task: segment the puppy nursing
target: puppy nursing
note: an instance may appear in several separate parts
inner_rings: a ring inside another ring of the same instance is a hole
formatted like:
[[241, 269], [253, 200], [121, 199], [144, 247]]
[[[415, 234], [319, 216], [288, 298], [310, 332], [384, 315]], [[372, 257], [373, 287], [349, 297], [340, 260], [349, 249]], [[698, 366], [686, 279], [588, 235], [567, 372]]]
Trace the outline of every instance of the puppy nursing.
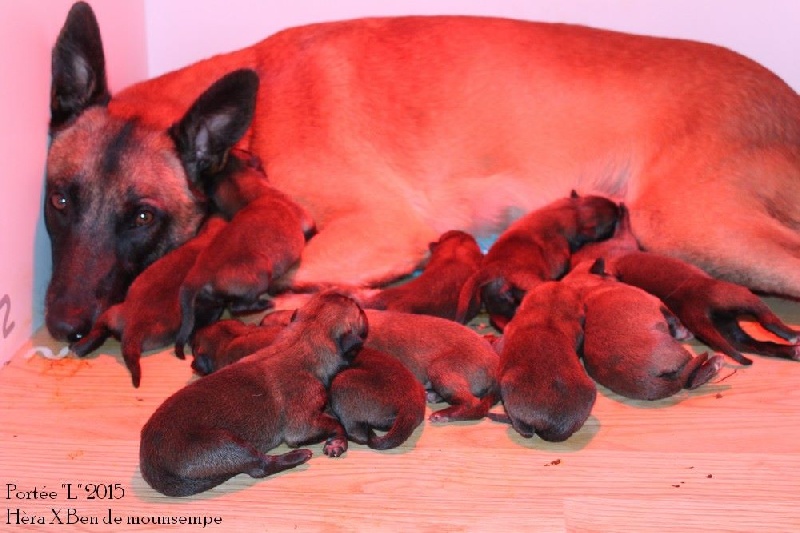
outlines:
[[[753, 362], [741, 352], [798, 359], [797, 332], [782, 322], [761, 299], [744, 286], [713, 278], [702, 270], [679, 259], [641, 250], [630, 228], [630, 218], [626, 208], [621, 205], [621, 216], [614, 236], [606, 241], [590, 244], [573, 254], [572, 265], [593, 261], [598, 258], [604, 258], [606, 271], [621, 281], [640, 288], [659, 298], [693, 335], [713, 349], [723, 352], [739, 363], [748, 365]], [[764, 328], [789, 344], [757, 340], [745, 331], [738, 321], [744, 318], [753, 318]]]
[[580, 197], [573, 193], [571, 197], [558, 200], [544, 207], [529, 213], [511, 225], [492, 246], [484, 258], [479, 271], [467, 281], [461, 291], [456, 320], [463, 323], [472, 318], [471, 311], [480, 308], [481, 301], [495, 324], [500, 330], [511, 317], [526, 292], [541, 282], [558, 279], [566, 273], [569, 267], [571, 254], [585, 243], [600, 240], [609, 236], [613, 230], [618, 216], [618, 207], [613, 201], [599, 196], [586, 196]]
[[[577, 291], [566, 283], [547, 282], [537, 286], [527, 293], [513, 318], [505, 328], [501, 354], [500, 392], [507, 419], [519, 434], [529, 438], [535, 434], [548, 441], [564, 441], [581, 428], [591, 413], [596, 397], [596, 386], [585, 370], [579, 356], [583, 341], [584, 305]], [[501, 420], [505, 418], [490, 414], [491, 419]]]
[[327, 439], [322, 451], [329, 456], [339, 456], [348, 448], [344, 430], [336, 419], [324, 412], [327, 401], [326, 389], [335, 375], [354, 358], [367, 334], [367, 322], [363, 312], [355, 302], [339, 295], [325, 294], [314, 298], [297, 312], [293, 320], [272, 345], [181, 389], [165, 401], [154, 413], [141, 430], [140, 467], [143, 478], [156, 490], [168, 496], [186, 496], [207, 490], [240, 473], [256, 477], [263, 477], [304, 464], [313, 453], [306, 449], [297, 449], [281, 455], [267, 455], [268, 451], [282, 443], [294, 446]]
[[[632, 252], [613, 259], [607, 269], [621, 281], [643, 289], [660, 298], [690, 331], [700, 340], [714, 349], [721, 351], [742, 364], [753, 363], [742, 352], [781, 357], [796, 360], [800, 359], [800, 348], [797, 344], [799, 334], [781, 321], [760, 298], [745, 287], [725, 281], [715, 279], [696, 267], [680, 260], [648, 252]], [[742, 329], [739, 320], [748, 317], [755, 318], [759, 325], [790, 344], [757, 340]]]
[[[422, 273], [417, 277], [400, 285], [384, 289], [363, 303], [365, 308], [378, 309], [431, 315], [454, 320], [456, 316], [459, 294], [466, 281], [478, 270], [483, 255], [474, 237], [462, 231], [452, 230], [443, 234], [437, 241], [430, 244], [431, 256]], [[469, 309], [467, 314], [473, 316], [477, 313], [477, 309]]]
[[638, 288], [610, 279], [603, 271], [603, 260], [597, 260], [588, 272], [580, 268], [567, 275], [562, 282], [572, 285], [582, 294], [585, 310], [583, 360], [588, 373], [599, 383], [625, 397], [646, 400], [657, 400], [673, 395], [684, 388], [693, 389], [709, 381], [722, 366], [722, 357], [705, 354], [694, 356], [679, 342], [690, 337], [689, 333], [659, 299]]

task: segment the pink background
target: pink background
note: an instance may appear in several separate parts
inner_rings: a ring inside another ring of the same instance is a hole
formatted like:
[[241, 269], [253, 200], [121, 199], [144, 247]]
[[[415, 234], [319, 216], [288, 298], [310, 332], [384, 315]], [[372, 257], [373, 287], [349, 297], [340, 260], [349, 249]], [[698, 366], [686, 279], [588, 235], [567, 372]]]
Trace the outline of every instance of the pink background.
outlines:
[[[249, 0], [92, 0], [104, 40], [112, 91], [149, 76], [156, 75], [210, 55], [248, 45], [280, 29], [304, 23], [362, 16], [412, 14], [483, 14], [549, 21], [571, 22], [647, 34], [696, 39], [724, 45], [762, 62], [800, 91], [800, 31], [800, 3], [795, 0], [681, 0], [564, 0], [560, 1], [510, 0], [495, 3], [484, 0], [386, 0], [379, 2], [364, 0], [297, 0], [293, 2]], [[51, 48], [72, 1], [23, 2], [0, 0], [0, 115], [3, 119], [0, 153], [4, 173], [0, 183], [0, 362], [8, 359], [43, 322], [43, 292], [50, 274], [49, 246], [41, 215], [42, 190], [46, 149]]]

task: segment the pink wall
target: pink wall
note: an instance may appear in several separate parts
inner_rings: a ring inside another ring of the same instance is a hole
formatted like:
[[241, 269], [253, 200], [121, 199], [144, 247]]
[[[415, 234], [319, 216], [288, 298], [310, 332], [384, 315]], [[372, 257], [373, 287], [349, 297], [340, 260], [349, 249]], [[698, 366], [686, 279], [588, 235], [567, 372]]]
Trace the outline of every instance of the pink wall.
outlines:
[[[49, 0], [45, 2], [0, 1], [0, 67], [0, 116], [3, 120], [0, 130], [0, 159], [3, 163], [3, 175], [0, 181], [0, 363], [8, 359], [42, 323], [44, 290], [50, 273], [49, 244], [44, 230], [41, 209], [49, 114], [50, 66], [51, 48], [73, 0]], [[108, 56], [112, 58], [107, 72], [112, 89], [124, 86], [145, 77], [146, 71], [144, 0], [91, 0], [99, 21]]]
[[248, 45], [282, 28], [311, 22], [374, 15], [423, 14], [485, 14], [546, 21], [572, 22], [646, 34], [697, 39], [723, 45], [756, 59], [779, 74], [796, 89], [800, 91], [800, 62], [796, 59], [800, 46], [800, 3], [796, 0], [674, 0], [658, 2], [650, 0], [506, 0], [495, 2], [484, 0], [336, 0], [297, 0], [288, 3], [266, 0], [198, 0], [174, 1], [145, 0], [148, 32], [148, 61], [150, 75], [156, 75], [210, 55]]

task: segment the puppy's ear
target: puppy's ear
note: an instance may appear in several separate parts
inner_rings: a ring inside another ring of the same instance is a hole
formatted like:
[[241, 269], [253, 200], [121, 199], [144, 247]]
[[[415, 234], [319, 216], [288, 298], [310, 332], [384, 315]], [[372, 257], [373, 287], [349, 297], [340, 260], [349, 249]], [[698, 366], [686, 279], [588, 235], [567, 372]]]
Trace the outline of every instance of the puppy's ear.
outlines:
[[255, 71], [248, 69], [240, 69], [227, 74], [214, 83], [195, 101], [181, 120], [170, 128], [169, 132], [175, 143], [188, 177], [196, 186], [204, 176], [216, 174], [224, 167], [229, 151], [243, 136], [251, 124], [255, 108], [259, 79]]
[[347, 330], [336, 338], [336, 344], [339, 351], [342, 354], [342, 358], [348, 361], [352, 361], [363, 346], [365, 340], [362, 336], [351, 330]]
[[601, 257], [596, 259], [590, 268], [589, 272], [598, 276], [607, 277], [607, 273], [605, 270], [605, 259]]
[[52, 51], [51, 70], [50, 135], [56, 133], [89, 107], [98, 105], [105, 106], [110, 99], [106, 75], [103, 46], [97, 21], [91, 7], [86, 2], [76, 2], [70, 10]]

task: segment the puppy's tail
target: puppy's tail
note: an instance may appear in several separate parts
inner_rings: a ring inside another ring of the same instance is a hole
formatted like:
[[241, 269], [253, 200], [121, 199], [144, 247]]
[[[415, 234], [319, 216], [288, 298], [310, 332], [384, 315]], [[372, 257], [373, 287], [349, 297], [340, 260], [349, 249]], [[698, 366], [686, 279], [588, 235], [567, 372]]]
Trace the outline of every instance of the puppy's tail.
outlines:
[[424, 402], [421, 404], [422, 410], [412, 409], [403, 409], [403, 411], [398, 413], [396, 418], [390, 429], [382, 436], [376, 435], [374, 431], [370, 428], [367, 444], [371, 449], [383, 450], [395, 448], [406, 441], [417, 427], [421, 424], [424, 418]]

